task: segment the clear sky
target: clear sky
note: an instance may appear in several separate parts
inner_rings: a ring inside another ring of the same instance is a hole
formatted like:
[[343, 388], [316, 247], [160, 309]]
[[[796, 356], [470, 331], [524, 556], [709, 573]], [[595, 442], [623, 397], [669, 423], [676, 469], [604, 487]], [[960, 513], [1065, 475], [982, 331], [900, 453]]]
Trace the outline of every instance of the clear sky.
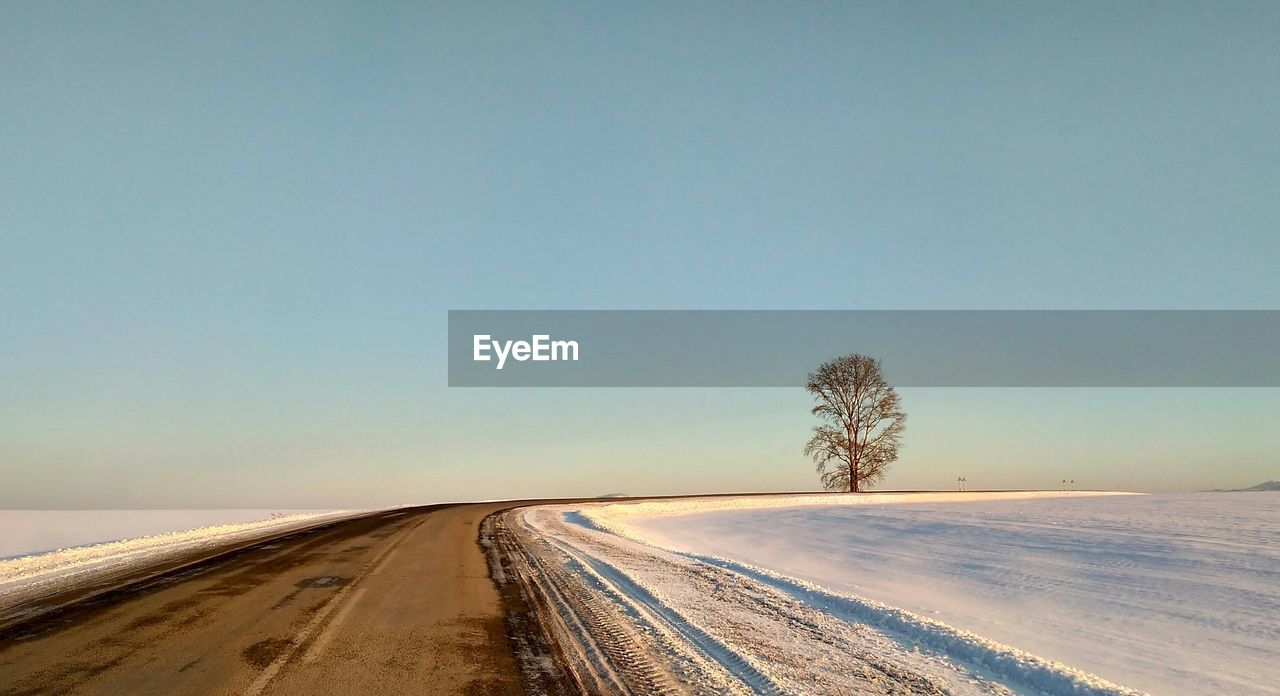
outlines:
[[[336, 506], [521, 496], [815, 488], [818, 480], [800, 453], [810, 421], [804, 392], [773, 389], [460, 390], [445, 387], [445, 312], [451, 308], [1276, 308], [1280, 303], [1280, 5], [1273, 3], [368, 3], [3, 3], [0, 16], [0, 507]], [[902, 395], [910, 418], [903, 455], [886, 486], [946, 487], [964, 473], [972, 486], [1047, 486], [1069, 477], [1084, 485], [1154, 490], [1241, 486], [1280, 476], [1280, 390], [907, 390]]]

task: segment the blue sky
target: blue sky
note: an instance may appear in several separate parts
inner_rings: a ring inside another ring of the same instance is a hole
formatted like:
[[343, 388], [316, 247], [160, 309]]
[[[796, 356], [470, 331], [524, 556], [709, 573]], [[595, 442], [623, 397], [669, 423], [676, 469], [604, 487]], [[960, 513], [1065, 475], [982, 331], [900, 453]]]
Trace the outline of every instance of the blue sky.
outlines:
[[[451, 390], [445, 387], [445, 311], [455, 308], [1273, 308], [1280, 304], [1280, 51], [1280, 9], [1270, 3], [1113, 3], [607, 4], [186, 4], [10, 3], [0, 11], [0, 460], [6, 472], [0, 505], [21, 507], [342, 505], [539, 495], [810, 488], [817, 481], [799, 453], [809, 422], [805, 395], [784, 390]], [[1187, 490], [1280, 478], [1277, 390], [908, 390], [908, 443], [888, 486], [943, 486], [962, 473], [979, 486], [1037, 486], [1072, 477], [1096, 486]]]

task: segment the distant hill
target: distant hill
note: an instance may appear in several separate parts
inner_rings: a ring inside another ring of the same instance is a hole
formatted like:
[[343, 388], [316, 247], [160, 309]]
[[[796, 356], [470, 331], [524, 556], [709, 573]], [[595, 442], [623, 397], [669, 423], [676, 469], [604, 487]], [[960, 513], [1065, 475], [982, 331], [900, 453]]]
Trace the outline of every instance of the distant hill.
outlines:
[[1249, 488], [1225, 490], [1223, 489], [1215, 489], [1211, 492], [1247, 492], [1270, 491], [1280, 491], [1280, 481], [1273, 480], [1258, 484]]

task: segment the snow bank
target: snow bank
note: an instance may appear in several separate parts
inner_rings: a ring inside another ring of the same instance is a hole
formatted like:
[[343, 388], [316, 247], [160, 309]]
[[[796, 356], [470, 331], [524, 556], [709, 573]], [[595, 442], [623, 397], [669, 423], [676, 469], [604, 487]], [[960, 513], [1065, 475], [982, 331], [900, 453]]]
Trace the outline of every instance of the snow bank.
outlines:
[[1000, 679], [1001, 685], [1056, 695], [1093, 696], [1127, 695], [1140, 693], [1062, 663], [1052, 661], [951, 626], [936, 620], [863, 598], [831, 592], [812, 583], [720, 558], [700, 557], [703, 562], [734, 571], [785, 593], [836, 618], [869, 625], [885, 631], [916, 650], [927, 650], [973, 666]]
[[645, 539], [644, 535], [628, 527], [629, 520], [647, 520], [719, 512], [736, 512], [790, 508], [919, 504], [946, 502], [980, 502], [1047, 499], [1073, 497], [1130, 496], [1142, 494], [1106, 491], [1007, 491], [1003, 492], [956, 492], [757, 495], [677, 498], [635, 502], [601, 503], [584, 509], [584, 513], [596, 524], [615, 533], [633, 538]]
[[[212, 525], [21, 556], [0, 560], [0, 610], [30, 598], [72, 587], [151, 564], [177, 559], [189, 554], [305, 527], [350, 516], [359, 511], [331, 511], [271, 516], [267, 511], [256, 511], [256, 520]], [[9, 539], [11, 530], [30, 529], [35, 522], [63, 523], [62, 534], [100, 513], [118, 530], [156, 524], [161, 518], [169, 521], [199, 519], [216, 511], [194, 511], [189, 515], [156, 515], [156, 511], [70, 511], [74, 520], [58, 519], [57, 511], [10, 511], [0, 514], [5, 538]], [[221, 511], [224, 517], [234, 517], [247, 511]], [[23, 538], [36, 538], [30, 533]]]
[[70, 548], [220, 525], [263, 521], [285, 516], [330, 513], [331, 509], [89, 509], [67, 510], [16, 510], [0, 510], [0, 560]]

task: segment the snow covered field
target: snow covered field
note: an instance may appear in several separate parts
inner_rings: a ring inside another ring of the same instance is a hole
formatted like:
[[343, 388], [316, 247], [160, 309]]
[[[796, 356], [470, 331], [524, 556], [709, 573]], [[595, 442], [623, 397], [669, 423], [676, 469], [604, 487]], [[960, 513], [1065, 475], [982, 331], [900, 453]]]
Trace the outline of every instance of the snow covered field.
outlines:
[[[525, 522], [553, 538], [581, 566], [648, 597], [784, 690], [834, 691], [823, 670], [847, 674], [850, 666], [840, 664], [850, 645], [867, 648], [876, 642], [857, 630], [870, 628], [907, 652], [874, 648], [912, 673], [952, 691], [1035, 693], [1126, 693], [1128, 689], [1164, 694], [1280, 694], [1280, 499], [1268, 493], [1137, 496], [1045, 493], [1037, 494], [929, 494], [715, 498], [535, 508]], [[769, 625], [745, 619], [750, 596], [792, 617]], [[796, 625], [820, 626], [828, 645], [849, 641], [844, 650], [826, 651]], [[784, 647], [790, 641], [807, 660], [789, 666]], [[726, 577], [741, 586], [727, 606], [715, 606], [728, 595]]]
[[5, 618], [4, 610], [34, 596], [126, 572], [145, 564], [162, 562], [196, 552], [351, 515], [352, 511], [189, 510], [76, 510], [72, 511], [0, 510], [0, 618]]

